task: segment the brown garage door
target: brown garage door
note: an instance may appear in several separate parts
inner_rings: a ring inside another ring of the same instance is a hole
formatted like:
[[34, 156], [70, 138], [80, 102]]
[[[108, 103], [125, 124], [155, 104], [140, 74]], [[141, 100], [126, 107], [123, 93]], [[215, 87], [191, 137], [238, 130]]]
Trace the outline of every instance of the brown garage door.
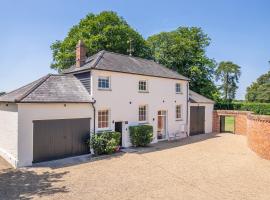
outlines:
[[46, 161], [78, 155], [87, 154], [89, 153], [89, 149], [86, 143], [87, 138], [89, 138], [90, 124], [90, 118], [84, 118], [82, 119], [72, 119], [50, 120], [41, 120], [33, 122], [34, 129], [33, 130], [33, 162], [37, 162]]
[[190, 133], [191, 137], [193, 135], [204, 134], [205, 132], [205, 107], [203, 106], [191, 106], [190, 109]]

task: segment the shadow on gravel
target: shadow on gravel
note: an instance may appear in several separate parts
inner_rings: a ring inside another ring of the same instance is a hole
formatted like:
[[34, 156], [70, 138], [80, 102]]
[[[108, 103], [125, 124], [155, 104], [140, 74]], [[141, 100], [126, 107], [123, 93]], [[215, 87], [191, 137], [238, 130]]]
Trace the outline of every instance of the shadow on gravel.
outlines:
[[220, 137], [222, 137], [215, 134], [200, 134], [202, 135], [190, 136], [189, 137], [176, 140], [168, 141], [163, 141], [153, 144], [152, 144], [147, 147], [143, 147], [133, 148], [135, 153], [141, 154], [154, 152], [156, 151], [160, 151], [164, 150], [178, 147], [195, 143], [200, 142], [207, 140], [216, 138]]
[[33, 198], [33, 194], [39, 197], [52, 195], [58, 193], [67, 193], [68, 191], [66, 187], [57, 187], [52, 184], [63, 181], [62, 179], [68, 172], [59, 173], [51, 172], [37, 173], [33, 171], [29, 170], [17, 170], [11, 168], [7, 169], [0, 170], [0, 200], [29, 200]]

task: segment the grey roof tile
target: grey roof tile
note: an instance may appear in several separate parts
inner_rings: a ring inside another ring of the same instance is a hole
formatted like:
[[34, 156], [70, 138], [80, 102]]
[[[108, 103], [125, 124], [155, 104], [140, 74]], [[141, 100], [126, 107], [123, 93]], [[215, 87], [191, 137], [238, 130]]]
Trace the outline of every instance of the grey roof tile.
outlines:
[[72, 75], [48, 75], [34, 82], [16, 90], [5, 95], [0, 97], [0, 102], [20, 102], [24, 103], [53, 102], [67, 102], [82, 103], [91, 102], [91, 96], [85, 88], [77, 78]]
[[189, 90], [189, 98], [191, 103], [208, 103], [212, 104], [216, 103], [214, 101], [203, 96], [191, 90]]
[[70, 68], [63, 71], [63, 73], [72, 73], [92, 69], [111, 71], [120, 72], [143, 75], [160, 77], [167, 78], [185, 80], [189, 80], [189, 79], [172, 70], [171, 70], [164, 66], [153, 61], [135, 57], [125, 55], [106, 51], [102, 51], [87, 59], [85, 64], [81, 67], [77, 69], [74, 65]]

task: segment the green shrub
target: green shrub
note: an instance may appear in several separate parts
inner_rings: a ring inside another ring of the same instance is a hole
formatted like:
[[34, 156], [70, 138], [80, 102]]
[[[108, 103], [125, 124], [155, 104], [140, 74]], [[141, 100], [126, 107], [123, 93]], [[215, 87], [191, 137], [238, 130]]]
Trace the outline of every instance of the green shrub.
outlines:
[[130, 137], [132, 145], [137, 147], [138, 146], [143, 146], [143, 147], [148, 145], [153, 139], [153, 127], [149, 125], [140, 125], [136, 126], [131, 126], [129, 127], [130, 133]]
[[215, 105], [215, 109], [224, 110], [234, 110], [247, 111], [251, 111], [255, 113], [255, 114], [266, 115], [270, 115], [270, 103], [262, 103], [244, 102], [231, 102], [229, 103], [216, 103]]
[[113, 153], [119, 148], [120, 140], [120, 133], [118, 132], [109, 132], [108, 131], [104, 132], [98, 133], [94, 135], [93, 134], [90, 140], [90, 147], [95, 151], [93, 152], [97, 155], [105, 154], [109, 154]]

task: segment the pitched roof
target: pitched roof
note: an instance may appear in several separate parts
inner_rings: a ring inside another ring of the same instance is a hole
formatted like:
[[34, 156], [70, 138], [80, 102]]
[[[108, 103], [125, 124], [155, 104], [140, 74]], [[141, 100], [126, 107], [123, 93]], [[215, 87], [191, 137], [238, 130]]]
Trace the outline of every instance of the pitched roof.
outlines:
[[203, 96], [191, 90], [189, 90], [189, 98], [191, 103], [208, 103], [212, 104], [216, 103], [214, 101]]
[[43, 77], [29, 84], [0, 97], [0, 102], [17, 102], [28, 103], [49, 102], [53, 102], [58, 103], [56, 102], [77, 103], [87, 103], [91, 101], [91, 98], [89, 93], [77, 78], [72, 75], [53, 75], [49, 74], [49, 75]]
[[111, 71], [126, 73], [143, 75], [175, 79], [184, 80], [189, 80], [189, 79], [172, 70], [171, 70], [164, 66], [153, 61], [121, 54], [105, 51], [103, 50], [87, 59], [85, 64], [81, 67], [77, 69], [74, 65], [70, 68], [63, 71], [63, 73], [72, 73], [80, 71], [88, 70], [93, 69]]

